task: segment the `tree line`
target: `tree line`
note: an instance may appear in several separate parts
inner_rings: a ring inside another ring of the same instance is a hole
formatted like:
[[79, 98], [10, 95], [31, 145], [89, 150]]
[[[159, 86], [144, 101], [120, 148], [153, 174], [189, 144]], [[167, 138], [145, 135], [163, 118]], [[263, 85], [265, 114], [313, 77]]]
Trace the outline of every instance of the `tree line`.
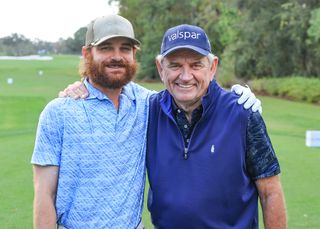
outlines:
[[142, 43], [141, 51], [139, 55], [140, 66], [139, 77], [145, 79], [157, 79], [157, 74], [154, 65], [154, 58], [159, 52], [162, 36], [166, 29], [177, 24], [185, 23], [198, 25], [205, 29], [210, 39], [213, 51], [220, 59], [220, 67], [223, 71], [223, 75], [233, 75], [247, 80], [251, 78], [296, 76], [313, 77], [320, 77], [320, 0], [314, 0], [196, 0], [159, 0], [155, 1], [147, 0], [109, 0], [119, 4], [119, 13], [130, 20], [134, 25], [136, 36]]
[[[135, 28], [135, 35], [143, 43], [137, 57], [140, 64], [140, 69], [138, 73], [138, 78], [148, 80], [154, 80], [158, 78], [154, 63], [155, 56], [159, 53], [163, 34], [170, 27], [184, 23], [198, 25], [205, 29], [210, 39], [213, 51], [220, 59], [219, 74], [245, 79], [269, 77], [301, 76], [306, 77], [320, 77], [320, 0], [314, 0], [194, 0], [153, 0], [109, 0], [109, 4], [115, 3], [119, 5], [119, 14], [130, 20]], [[0, 38], [0, 54], [22, 55], [37, 52], [80, 54], [81, 48], [84, 43], [86, 28], [81, 28], [75, 32], [74, 37], [52, 43], [43, 41], [30, 41], [22, 35], [14, 34], [8, 37]]]
[[34, 40], [30, 40], [23, 35], [22, 34], [14, 33], [9, 36], [4, 37], [0, 38], [0, 54], [3, 55], [16, 56], [20, 56], [36, 54], [44, 55], [45, 54], [76, 54], [81, 55], [81, 48], [85, 42], [85, 38], [86, 28], [82, 27], [75, 32], [73, 36], [66, 39], [61, 38], [56, 42], [49, 42], [38, 39]]

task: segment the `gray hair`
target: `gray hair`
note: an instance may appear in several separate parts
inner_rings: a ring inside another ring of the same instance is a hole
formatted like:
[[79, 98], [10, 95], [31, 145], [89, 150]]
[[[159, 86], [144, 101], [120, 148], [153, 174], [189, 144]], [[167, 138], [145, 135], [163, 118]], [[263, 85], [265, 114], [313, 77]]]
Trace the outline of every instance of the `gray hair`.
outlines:
[[[207, 55], [207, 57], [209, 61], [210, 67], [212, 64], [215, 56], [213, 55], [215, 54], [210, 53]], [[156, 56], [156, 60], [160, 63], [162, 64], [164, 59], [164, 56], [160, 54]]]

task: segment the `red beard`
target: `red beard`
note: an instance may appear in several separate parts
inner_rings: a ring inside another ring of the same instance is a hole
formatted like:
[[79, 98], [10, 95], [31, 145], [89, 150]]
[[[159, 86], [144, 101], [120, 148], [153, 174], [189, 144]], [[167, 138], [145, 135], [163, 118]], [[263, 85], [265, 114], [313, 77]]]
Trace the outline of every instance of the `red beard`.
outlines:
[[[117, 89], [121, 88], [131, 81], [133, 78], [135, 74], [137, 69], [137, 64], [135, 60], [135, 62], [131, 64], [127, 61], [126, 60], [122, 60], [116, 61], [118, 60], [105, 61], [98, 63], [93, 60], [92, 56], [90, 56], [86, 64], [86, 71], [88, 74], [88, 76], [92, 82], [101, 86], [105, 88], [113, 89]], [[105, 72], [105, 67], [106, 67], [109, 66], [124, 67], [125, 69], [125, 74], [124, 74], [120, 77], [115, 77], [111, 76], [106, 73]]]

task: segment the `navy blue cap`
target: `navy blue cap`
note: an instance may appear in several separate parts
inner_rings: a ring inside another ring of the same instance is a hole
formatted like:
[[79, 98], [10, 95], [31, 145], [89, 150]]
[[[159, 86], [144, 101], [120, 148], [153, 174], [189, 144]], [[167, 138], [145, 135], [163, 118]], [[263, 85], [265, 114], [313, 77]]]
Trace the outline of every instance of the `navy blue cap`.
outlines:
[[205, 56], [211, 53], [211, 47], [210, 42], [204, 30], [198, 26], [183, 24], [171, 28], [166, 31], [163, 38], [160, 53], [163, 57], [176, 50], [184, 48], [193, 50]]

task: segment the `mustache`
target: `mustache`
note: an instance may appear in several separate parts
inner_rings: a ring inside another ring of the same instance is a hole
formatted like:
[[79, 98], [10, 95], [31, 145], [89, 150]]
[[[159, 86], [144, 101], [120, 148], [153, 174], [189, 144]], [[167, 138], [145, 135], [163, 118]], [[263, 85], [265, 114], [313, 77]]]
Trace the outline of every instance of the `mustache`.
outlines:
[[126, 67], [128, 64], [128, 62], [121, 59], [120, 60], [116, 60], [112, 59], [113, 60], [108, 61], [110, 60], [106, 60], [102, 62], [102, 65], [108, 67]]

